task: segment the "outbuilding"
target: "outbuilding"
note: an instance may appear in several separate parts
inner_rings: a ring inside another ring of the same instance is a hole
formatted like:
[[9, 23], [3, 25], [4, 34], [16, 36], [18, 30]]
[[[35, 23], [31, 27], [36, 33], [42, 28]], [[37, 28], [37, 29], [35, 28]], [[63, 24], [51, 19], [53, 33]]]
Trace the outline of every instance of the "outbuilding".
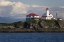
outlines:
[[34, 13], [29, 13], [31, 14], [26, 15], [26, 21], [33, 20], [39, 20], [39, 15], [38, 15]]

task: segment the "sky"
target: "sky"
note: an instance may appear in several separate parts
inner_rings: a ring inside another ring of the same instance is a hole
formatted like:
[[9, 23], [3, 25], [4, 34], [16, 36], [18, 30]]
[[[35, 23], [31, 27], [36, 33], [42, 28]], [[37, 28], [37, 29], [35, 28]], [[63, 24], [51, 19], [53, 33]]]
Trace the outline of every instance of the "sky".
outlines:
[[50, 13], [52, 13], [55, 19], [56, 15], [57, 12], [59, 18], [63, 18], [64, 20], [64, 0], [0, 0], [0, 17], [9, 17], [15, 19], [25, 19], [27, 14], [31, 13], [35, 13], [39, 15], [40, 16], [41, 16], [45, 13], [46, 13], [45, 9], [48, 7], [50, 11]]
[[64, 0], [59, 1], [61, 0], [9, 0], [13, 2], [13, 1], [18, 2], [19, 2], [19, 1], [25, 4], [31, 4], [29, 5], [33, 4], [46, 6], [64, 6]]

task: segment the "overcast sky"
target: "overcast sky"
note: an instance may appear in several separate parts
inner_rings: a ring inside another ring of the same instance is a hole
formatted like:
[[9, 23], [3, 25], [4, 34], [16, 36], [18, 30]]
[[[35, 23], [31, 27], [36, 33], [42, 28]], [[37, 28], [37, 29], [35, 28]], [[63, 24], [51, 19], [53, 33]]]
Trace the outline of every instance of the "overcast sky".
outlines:
[[19, 1], [25, 4], [31, 4], [29, 5], [34, 4], [45, 6], [64, 6], [64, 0], [11, 0], [9, 1], [15, 2], [19, 2]]
[[64, 0], [0, 0], [0, 17], [6, 17], [19, 18], [25, 18], [26, 14], [33, 13], [35, 13], [41, 16], [42, 15], [46, 12], [45, 10], [47, 6], [48, 7], [50, 11], [50, 14], [51, 12], [54, 16], [55, 18], [55, 14], [58, 13], [58, 17], [60, 18], [64, 18]]

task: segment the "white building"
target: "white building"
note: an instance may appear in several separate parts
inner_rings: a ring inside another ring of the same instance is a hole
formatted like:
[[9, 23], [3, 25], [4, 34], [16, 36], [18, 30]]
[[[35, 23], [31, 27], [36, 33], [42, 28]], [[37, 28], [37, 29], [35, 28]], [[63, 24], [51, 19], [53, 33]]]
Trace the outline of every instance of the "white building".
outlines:
[[49, 14], [49, 10], [50, 9], [46, 8], [46, 13], [43, 14], [41, 18], [45, 20], [50, 20], [54, 17], [53, 16], [50, 12]]
[[39, 20], [40, 17], [38, 17], [40, 16], [34, 13], [29, 13], [31, 14], [26, 15], [26, 21], [33, 20]]
[[57, 20], [62, 20], [62, 18], [57, 18]]

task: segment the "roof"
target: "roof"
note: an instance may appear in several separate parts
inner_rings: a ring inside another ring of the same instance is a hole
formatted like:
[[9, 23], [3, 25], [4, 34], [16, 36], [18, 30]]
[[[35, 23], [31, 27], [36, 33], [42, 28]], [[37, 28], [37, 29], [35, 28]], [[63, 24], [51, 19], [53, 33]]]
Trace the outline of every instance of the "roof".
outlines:
[[44, 17], [53, 17], [51, 16], [41, 16]]
[[44, 17], [52, 17], [53, 16], [50, 12], [49, 16], [46, 15], [48, 14], [45, 13], [41, 16]]
[[45, 13], [41, 16], [47, 16], [47, 14]]
[[40, 16], [34, 13], [31, 13], [26, 16]]

